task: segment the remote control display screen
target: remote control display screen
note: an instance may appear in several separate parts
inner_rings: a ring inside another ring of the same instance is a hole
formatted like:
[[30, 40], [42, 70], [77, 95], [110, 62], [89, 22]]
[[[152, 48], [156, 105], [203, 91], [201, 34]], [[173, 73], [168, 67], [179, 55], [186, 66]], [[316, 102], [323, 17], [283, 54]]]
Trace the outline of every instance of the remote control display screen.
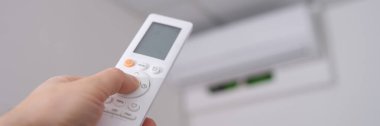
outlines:
[[171, 48], [175, 41], [181, 29], [179, 28], [158, 23], [152, 23], [152, 24], [143, 37], [141, 41], [133, 52], [149, 56], [163, 60], [165, 60], [166, 57]]

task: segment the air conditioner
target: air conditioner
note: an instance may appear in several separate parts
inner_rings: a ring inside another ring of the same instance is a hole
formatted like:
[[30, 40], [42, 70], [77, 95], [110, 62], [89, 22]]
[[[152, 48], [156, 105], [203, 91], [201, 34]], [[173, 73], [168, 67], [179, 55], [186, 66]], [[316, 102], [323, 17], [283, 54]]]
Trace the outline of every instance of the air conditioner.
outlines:
[[[330, 75], [328, 59], [323, 56], [323, 50], [316, 33], [312, 12], [308, 5], [304, 4], [297, 4], [244, 20], [193, 36], [187, 43], [178, 58], [166, 83], [175, 84], [182, 88], [183, 96], [186, 110], [190, 113], [197, 113], [212, 108], [245, 102], [249, 99], [266, 97], [273, 95], [277, 95], [281, 92], [287, 92], [291, 90], [298, 89], [308, 86], [318, 85], [320, 84], [315, 82], [323, 82], [331, 79]], [[262, 82], [265, 83], [272, 83], [267, 86], [252, 87], [242, 84], [253, 75], [259, 79], [272, 79], [271, 82]], [[223, 87], [218, 87], [218, 84], [228, 84], [225, 86], [239, 86], [233, 91], [229, 91], [218, 93], [219, 88], [223, 91]], [[297, 77], [307, 78], [309, 79], [296, 80]]]

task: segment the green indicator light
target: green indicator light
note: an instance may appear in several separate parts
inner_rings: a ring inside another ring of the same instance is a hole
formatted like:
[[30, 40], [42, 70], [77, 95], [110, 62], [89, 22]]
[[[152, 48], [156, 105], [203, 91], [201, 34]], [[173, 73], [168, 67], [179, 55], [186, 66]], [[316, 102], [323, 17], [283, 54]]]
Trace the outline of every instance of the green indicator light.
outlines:
[[237, 87], [238, 85], [236, 81], [230, 81], [232, 82], [223, 83], [211, 86], [209, 89], [210, 92], [215, 93], [228, 90], [231, 90]]
[[237, 83], [235, 82], [231, 82], [226, 84], [223, 86], [227, 89], [232, 89], [236, 87], [237, 87]]
[[264, 73], [266, 74], [262, 74], [254, 76], [249, 77], [246, 81], [247, 84], [251, 85], [255, 85], [265, 81], [269, 81], [272, 80], [272, 74], [270, 73]]

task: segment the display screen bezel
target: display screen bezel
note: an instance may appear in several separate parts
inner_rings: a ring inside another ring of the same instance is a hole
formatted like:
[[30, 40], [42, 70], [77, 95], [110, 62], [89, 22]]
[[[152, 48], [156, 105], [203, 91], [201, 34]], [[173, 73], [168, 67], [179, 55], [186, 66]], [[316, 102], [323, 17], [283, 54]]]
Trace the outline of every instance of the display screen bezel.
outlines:
[[[160, 15], [150, 14], [149, 16], [143, 24], [132, 40], [128, 47], [120, 59], [117, 65], [119, 66], [123, 66], [123, 60], [128, 59], [132, 59], [136, 60], [137, 63], [141, 62], [162, 66], [163, 68], [167, 68], [171, 66], [172, 62], [173, 63], [182, 47], [186, 39], [190, 34], [192, 30], [193, 25], [189, 22], [166, 17]], [[178, 28], [182, 29], [181, 30], [176, 40], [172, 46], [165, 59], [166, 60], [163, 60], [148, 56], [137, 53], [134, 53], [134, 51], [137, 46], [151, 25], [151, 24], [155, 22], [171, 26]]]

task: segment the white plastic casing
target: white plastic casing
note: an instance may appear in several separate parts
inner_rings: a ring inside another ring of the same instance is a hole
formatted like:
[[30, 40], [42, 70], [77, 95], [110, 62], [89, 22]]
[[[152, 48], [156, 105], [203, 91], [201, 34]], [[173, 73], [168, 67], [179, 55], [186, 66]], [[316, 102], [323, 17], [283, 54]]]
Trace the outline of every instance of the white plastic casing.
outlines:
[[[142, 73], [149, 78], [150, 85], [149, 89], [145, 92], [141, 96], [132, 98], [125, 98], [118, 94], [111, 96], [108, 100], [109, 103], [105, 102], [105, 111], [99, 122], [97, 126], [141, 126], [150, 107], [162, 84], [173, 64], [184, 43], [184, 42], [191, 32], [192, 28], [192, 23], [159, 15], [155, 14], [150, 14], [120, 59], [117, 64], [116, 67], [128, 74], [135, 75], [136, 72]], [[140, 54], [133, 52], [142, 39], [152, 24], [153, 23], [157, 23], [171, 26], [181, 29], [175, 41], [167, 55], [164, 61], [163, 60]], [[131, 59], [137, 64], [132, 67], [127, 68], [124, 64], [126, 59]], [[137, 117], [134, 119], [130, 119], [119, 116], [125, 111], [130, 112], [131, 117]], [[128, 110], [128, 106], [133, 105], [137, 105], [139, 110], [135, 112]], [[148, 69], [142, 69], [138, 65], [143, 64], [148, 65]], [[159, 67], [160, 69], [159, 73], [155, 73], [152, 67]], [[116, 99], [121, 103], [116, 106], [111, 102], [115, 102]], [[107, 110], [111, 110], [114, 109], [115, 113], [106, 112]], [[119, 101], [124, 99], [125, 101]], [[122, 104], [125, 102], [125, 105]]]

